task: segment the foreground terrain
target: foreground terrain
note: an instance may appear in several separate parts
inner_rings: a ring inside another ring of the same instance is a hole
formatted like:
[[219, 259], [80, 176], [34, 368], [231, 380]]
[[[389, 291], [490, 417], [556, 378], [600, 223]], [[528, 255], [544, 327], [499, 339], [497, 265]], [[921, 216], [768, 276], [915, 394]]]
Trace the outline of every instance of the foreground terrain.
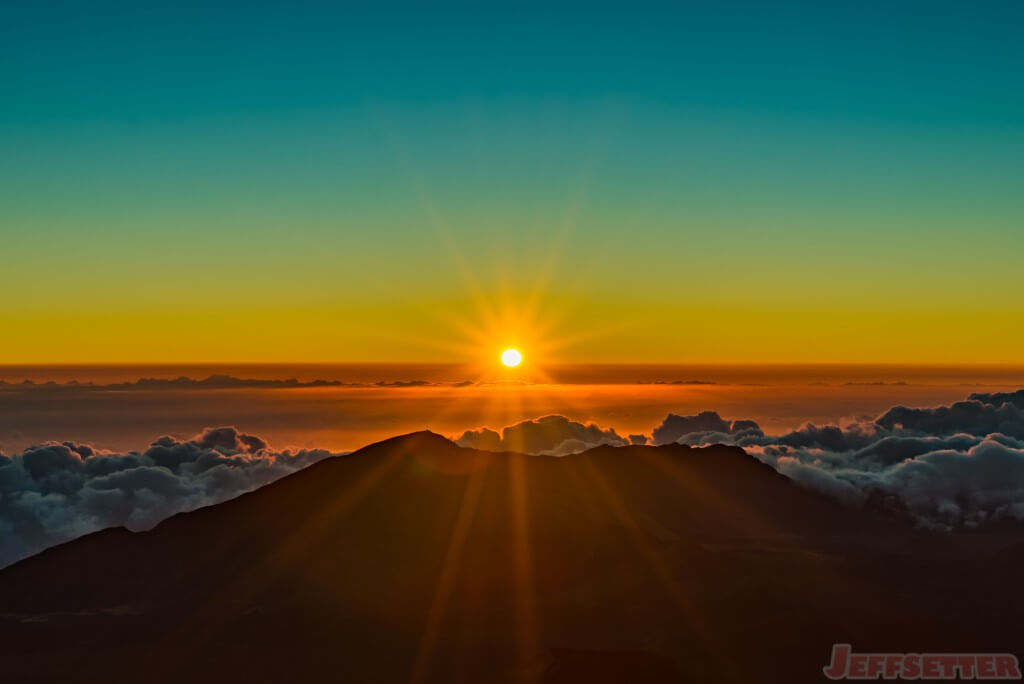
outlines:
[[0, 651], [5, 679], [22, 680], [247, 682], [329, 681], [744, 682], [820, 682], [833, 642], [852, 643], [855, 650], [880, 652], [1013, 651], [1020, 648], [1024, 546], [1016, 529], [946, 534], [925, 533], [894, 517], [847, 508], [800, 488], [735, 447], [602, 447], [569, 457], [553, 458], [463, 449], [432, 433], [414, 433], [325, 461], [235, 500], [174, 517], [143, 534], [113, 528], [47, 551], [0, 571]]

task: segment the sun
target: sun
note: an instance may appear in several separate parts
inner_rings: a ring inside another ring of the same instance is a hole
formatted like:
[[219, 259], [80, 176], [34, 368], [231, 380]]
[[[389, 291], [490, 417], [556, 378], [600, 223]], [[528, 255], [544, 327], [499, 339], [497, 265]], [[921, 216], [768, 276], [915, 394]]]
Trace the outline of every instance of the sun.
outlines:
[[504, 365], [510, 367], [517, 367], [522, 361], [522, 354], [517, 350], [513, 348], [510, 348], [503, 351], [501, 355], [501, 360]]

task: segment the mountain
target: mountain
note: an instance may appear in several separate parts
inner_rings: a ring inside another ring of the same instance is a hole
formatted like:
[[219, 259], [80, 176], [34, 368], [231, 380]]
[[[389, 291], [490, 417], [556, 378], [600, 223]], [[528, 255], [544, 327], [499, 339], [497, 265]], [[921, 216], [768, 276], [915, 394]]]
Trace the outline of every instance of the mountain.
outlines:
[[293, 682], [798, 682], [820, 681], [834, 641], [868, 652], [1014, 651], [1024, 634], [1018, 619], [1024, 600], [1018, 580], [1024, 561], [1019, 531], [936, 535], [864, 510], [851, 510], [803, 489], [735, 447], [600, 447], [562, 459], [464, 449], [435, 434], [421, 431], [324, 461], [235, 500], [172, 517], [146, 533], [110, 529], [58, 546], [0, 571], [0, 659], [10, 681]]

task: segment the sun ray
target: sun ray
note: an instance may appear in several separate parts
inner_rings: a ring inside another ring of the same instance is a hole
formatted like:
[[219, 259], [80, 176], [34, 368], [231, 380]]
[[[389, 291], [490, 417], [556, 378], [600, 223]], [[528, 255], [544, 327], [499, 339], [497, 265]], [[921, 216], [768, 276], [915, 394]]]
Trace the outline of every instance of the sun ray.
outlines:
[[536, 589], [534, 578], [532, 541], [530, 525], [527, 478], [523, 459], [528, 457], [517, 455], [509, 458], [510, 478], [510, 500], [513, 543], [515, 583], [515, 620], [517, 646], [520, 663], [535, 663], [540, 655], [540, 641]]
[[[293, 531], [284, 544], [249, 567], [245, 573], [236, 578], [228, 590], [235, 605], [247, 606], [264, 590], [274, 585], [289, 573], [301, 570], [299, 563], [303, 555], [315, 544], [319, 543], [329, 526], [346, 514], [375, 489], [382, 486], [385, 480], [394, 473], [403, 459], [399, 454], [391, 454], [385, 459], [380, 459], [343, 491], [333, 498], [300, 528]], [[220, 631], [233, 618], [231, 614], [224, 612], [215, 620], [210, 618], [208, 612], [203, 612], [203, 619], [199, 619], [203, 606], [199, 605], [192, 617], [179, 620], [174, 631], [176, 636], [168, 635], [170, 639], [190, 643], [201, 644]], [[329, 586], [323, 589], [329, 593]]]
[[582, 471], [597, 494], [597, 498], [605, 504], [609, 512], [656, 577], [666, 596], [684, 618], [690, 621], [697, 635], [701, 639], [703, 648], [717, 664], [719, 672], [730, 673], [732, 681], [737, 679], [735, 666], [716, 644], [716, 640], [706, 627], [705, 618], [700, 614], [691, 597], [680, 583], [679, 578], [665, 562], [643, 533], [643, 528], [636, 520], [597, 466], [585, 454], [577, 459], [582, 465]]
[[429, 668], [432, 654], [442, 623], [448, 611], [448, 605], [461, 564], [465, 543], [478, 506], [480, 494], [489, 464], [489, 460], [479, 452], [475, 452], [473, 465], [463, 495], [454, 525], [443, 565], [440, 573], [428, 616], [416, 654], [409, 680], [411, 684], [417, 684], [425, 679]]

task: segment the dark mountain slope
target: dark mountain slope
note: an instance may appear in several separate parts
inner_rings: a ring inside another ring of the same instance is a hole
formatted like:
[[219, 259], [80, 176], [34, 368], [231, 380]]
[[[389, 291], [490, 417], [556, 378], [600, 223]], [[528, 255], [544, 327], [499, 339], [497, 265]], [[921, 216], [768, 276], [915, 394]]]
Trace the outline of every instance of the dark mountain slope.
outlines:
[[0, 640], [6, 678], [136, 681], [507, 681], [818, 681], [832, 642], [852, 642], [859, 651], [1013, 650], [1023, 634], [1014, 617], [1023, 604], [1011, 567], [1024, 562], [1012, 534], [926, 536], [895, 522], [844, 509], [802, 489], [734, 447], [604, 447], [562, 459], [465, 450], [432, 433], [417, 433], [376, 444], [345, 457], [325, 461], [233, 501], [171, 518], [145, 534], [110, 529], [55, 548], [0, 571]]

